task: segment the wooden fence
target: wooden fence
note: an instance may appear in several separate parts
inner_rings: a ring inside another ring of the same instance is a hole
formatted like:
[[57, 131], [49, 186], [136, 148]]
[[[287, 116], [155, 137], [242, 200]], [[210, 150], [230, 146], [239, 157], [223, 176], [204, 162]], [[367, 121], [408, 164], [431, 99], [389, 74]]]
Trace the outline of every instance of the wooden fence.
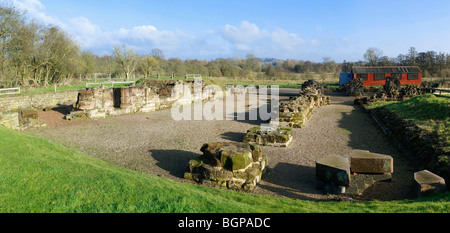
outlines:
[[0, 89], [0, 95], [5, 95], [16, 94], [20, 94], [20, 87], [16, 87], [18, 88], [8, 88]]
[[[444, 89], [432, 88], [433, 92], [434, 90], [433, 94], [440, 97], [449, 97], [450, 99], [450, 89]], [[446, 93], [447, 94], [442, 94], [442, 93]]]
[[90, 86], [96, 85], [95, 86], [107, 85], [111, 84], [111, 87], [114, 87], [114, 84], [135, 84], [136, 82], [136, 81], [120, 82], [116, 82], [112, 81], [112, 82], [94, 83], [86, 83], [86, 88], [88, 88]]

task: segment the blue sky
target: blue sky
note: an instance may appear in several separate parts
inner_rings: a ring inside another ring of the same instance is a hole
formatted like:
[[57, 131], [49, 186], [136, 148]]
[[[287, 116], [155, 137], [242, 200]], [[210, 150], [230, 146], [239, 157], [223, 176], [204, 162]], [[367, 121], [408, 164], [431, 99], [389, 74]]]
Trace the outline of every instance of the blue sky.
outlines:
[[162, 0], [158, 1], [140, 0], [12, 0], [17, 7], [27, 11], [30, 18], [40, 22], [59, 26], [69, 33], [80, 45], [84, 49], [100, 55], [111, 54], [112, 46], [125, 44], [132, 47], [141, 54], [149, 54], [153, 48], [162, 49], [167, 58], [174, 57], [185, 59], [213, 59], [221, 57], [244, 57], [248, 54], [253, 54], [258, 57], [273, 57], [283, 59], [292, 59], [322, 61], [324, 57], [329, 57], [337, 62], [362, 60], [365, 52], [370, 46], [383, 50], [383, 55], [394, 57], [401, 53], [405, 54], [411, 46], [420, 51], [450, 52], [450, 1], [444, 0], [316, 0], [279, 0], [275, 1], [257, 0]]

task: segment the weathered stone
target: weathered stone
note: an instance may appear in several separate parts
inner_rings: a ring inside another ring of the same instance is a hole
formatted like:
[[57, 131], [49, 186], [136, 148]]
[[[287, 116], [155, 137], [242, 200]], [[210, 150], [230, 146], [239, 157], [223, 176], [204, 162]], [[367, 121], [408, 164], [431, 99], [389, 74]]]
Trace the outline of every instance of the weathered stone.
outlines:
[[348, 158], [342, 156], [336, 155], [332, 155], [327, 157], [316, 162], [316, 177], [320, 180], [326, 183], [332, 184], [338, 186], [350, 186], [350, 164]]
[[206, 164], [203, 164], [202, 167], [202, 174], [205, 179], [214, 180], [223, 180], [225, 181], [233, 179], [233, 172], [230, 171], [226, 169], [214, 167]]
[[257, 182], [261, 179], [262, 171], [258, 165], [256, 164], [246, 169], [245, 172], [247, 175], [246, 180], [249, 181], [257, 181]]
[[257, 144], [267, 146], [288, 147], [292, 141], [292, 128], [284, 128], [280, 127], [275, 129], [267, 129], [265, 130], [260, 127], [255, 127], [249, 130], [248, 129], [246, 136], [244, 137], [243, 142], [248, 143]]
[[234, 179], [229, 181], [228, 180], [227, 185], [228, 189], [239, 190], [241, 190], [246, 181], [244, 180], [246, 179]]
[[418, 189], [418, 197], [425, 196], [431, 194], [440, 192], [444, 192], [446, 191], [446, 187], [445, 180], [441, 177], [427, 170], [423, 170], [418, 172], [414, 173], [414, 178], [416, 182]]
[[246, 169], [253, 161], [252, 153], [249, 151], [237, 151], [224, 149], [223, 151], [222, 149], [220, 160], [223, 165], [224, 168], [233, 171], [244, 169]]
[[349, 188], [346, 191], [347, 194], [354, 194], [358, 195], [363, 193], [364, 190], [368, 188], [372, 185], [377, 182], [388, 182], [392, 181], [392, 176], [389, 172], [388, 174], [355, 174], [351, 175], [351, 184]]
[[288, 101], [279, 103], [279, 117], [276, 119], [272, 119], [272, 123], [279, 123], [279, 125], [283, 127], [302, 128], [306, 123], [312, 114], [315, 106], [330, 105], [330, 98], [323, 95], [323, 87], [318, 87], [314, 84], [314, 80], [313, 82], [306, 83], [307, 86], [300, 91], [299, 96], [293, 97]]
[[263, 155], [262, 151], [260, 147], [256, 145], [250, 145], [250, 147], [252, 150], [252, 154], [253, 162], [257, 162], [262, 160], [263, 159]]
[[200, 166], [201, 167], [203, 164], [204, 163], [200, 160], [196, 159], [194, 160], [190, 160], [188, 164], [189, 171], [192, 172], [196, 172]]
[[[222, 166], [226, 169], [233, 171], [242, 169], [246, 169], [253, 161], [253, 152], [252, 148], [249, 144], [245, 143], [207, 143], [202, 146], [201, 150], [205, 156], [210, 157], [210, 161], [215, 161], [219, 164], [210, 164], [216, 166]], [[258, 152], [255, 152], [255, 156], [258, 156]]]
[[375, 174], [369, 175], [373, 178], [374, 182], [391, 182], [392, 180], [392, 174], [390, 173], [386, 173], [388, 174]]
[[393, 158], [390, 156], [381, 154], [373, 153], [363, 150], [353, 150], [350, 157], [351, 171], [353, 173], [382, 173], [380, 174], [389, 173], [393, 173]]
[[20, 109], [19, 112], [19, 116], [20, 118], [35, 119], [39, 119], [38, 112], [37, 110], [33, 109]]
[[252, 191], [256, 188], [257, 182], [257, 180], [250, 180], [252, 181], [248, 181], [243, 185], [242, 189], [243, 187], [243, 190], [248, 192]]
[[187, 172], [185, 173], [184, 174], [184, 179], [185, 179], [191, 180], [195, 182], [199, 182], [201, 181], [200, 177], [201, 179], [201, 175], [197, 173], [193, 173]]
[[256, 145], [252, 145], [245, 143], [223, 142], [205, 143], [201, 148], [202, 154], [198, 159], [189, 161], [188, 167], [191, 175], [185, 174], [186, 179], [197, 180], [201, 181], [203, 184], [211, 186], [227, 187], [231, 189], [250, 191], [256, 187], [256, 183], [260, 181], [266, 165], [267, 163], [267, 156], [263, 155], [260, 147]]

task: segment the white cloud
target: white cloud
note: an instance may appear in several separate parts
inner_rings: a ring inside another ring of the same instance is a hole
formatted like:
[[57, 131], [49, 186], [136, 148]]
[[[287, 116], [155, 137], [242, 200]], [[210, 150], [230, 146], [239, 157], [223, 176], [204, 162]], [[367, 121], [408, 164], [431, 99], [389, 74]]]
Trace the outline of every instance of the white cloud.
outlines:
[[91, 22], [85, 17], [79, 17], [70, 19], [70, 25], [69, 30], [68, 28], [69, 33], [73, 35], [75, 40], [78, 41], [83, 48], [93, 48], [102, 44], [109, 42], [110, 40], [106, 34], [96, 25]]
[[61, 22], [58, 18], [49, 16], [44, 12], [45, 10], [45, 6], [38, 0], [13, 0], [13, 4], [19, 9], [25, 11], [33, 18], [43, 23], [58, 26], [65, 28], [65, 24]]
[[235, 26], [227, 24], [222, 31], [222, 38], [232, 45], [236, 53], [242, 53], [238, 55], [246, 55], [244, 53], [252, 53], [258, 56], [291, 57], [298, 57], [304, 49], [306, 43], [304, 39], [298, 34], [290, 32], [280, 28], [277, 28], [271, 31], [266, 29], [262, 29], [255, 24], [246, 21], [242, 21], [239, 26]]
[[240, 44], [248, 44], [254, 42], [254, 41], [263, 37], [266, 35], [266, 32], [259, 29], [257, 25], [250, 23], [246, 21], [242, 21], [240, 25], [236, 27], [228, 24], [224, 26], [223, 33], [224, 38], [232, 42]]
[[278, 46], [286, 50], [294, 50], [298, 49], [304, 44], [304, 40], [298, 35], [294, 33], [290, 33], [282, 29], [277, 29], [271, 34], [271, 38], [273, 42], [277, 43]]
[[81, 46], [83, 50], [87, 50], [99, 54], [111, 54], [113, 46], [125, 44], [135, 49], [138, 53], [147, 54], [154, 48], [162, 49], [167, 57], [194, 58], [209, 58], [243, 56], [250, 53], [263, 57], [294, 58], [299, 58], [312, 49], [322, 46], [317, 39], [304, 39], [298, 34], [279, 28], [270, 30], [262, 28], [255, 24], [244, 20], [237, 25], [226, 24], [216, 32], [215, 29], [205, 30], [204, 34], [194, 35], [178, 30], [162, 30], [151, 24], [134, 26], [130, 28], [120, 28], [107, 31], [85, 17], [81, 16], [63, 21], [55, 17], [49, 16], [45, 11], [45, 6], [38, 0], [13, 0], [15, 5], [22, 10], [26, 10], [29, 16], [46, 24], [51, 24], [59, 26], [70, 34]]

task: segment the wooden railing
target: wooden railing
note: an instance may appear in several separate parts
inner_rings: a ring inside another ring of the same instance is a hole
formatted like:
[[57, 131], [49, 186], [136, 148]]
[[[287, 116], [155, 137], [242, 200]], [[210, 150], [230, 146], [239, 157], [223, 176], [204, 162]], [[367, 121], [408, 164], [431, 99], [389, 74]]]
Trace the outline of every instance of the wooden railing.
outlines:
[[20, 87], [16, 87], [18, 88], [6, 88], [0, 89], [0, 95], [18, 94], [20, 94]]
[[96, 83], [86, 83], [86, 88], [87, 88], [92, 85], [98, 85], [98, 86], [102, 85], [111, 84], [112, 87], [114, 87], [114, 84], [134, 84], [137, 82], [135, 81], [121, 82], [117, 82], [112, 81], [112, 82]]
[[[440, 97], [450, 97], [450, 89], [443, 89], [433, 88], [431, 89], [435, 92], [433, 94]], [[446, 94], [441, 94], [443, 93], [448, 93]], [[438, 92], [439, 94], [436, 93]]]

